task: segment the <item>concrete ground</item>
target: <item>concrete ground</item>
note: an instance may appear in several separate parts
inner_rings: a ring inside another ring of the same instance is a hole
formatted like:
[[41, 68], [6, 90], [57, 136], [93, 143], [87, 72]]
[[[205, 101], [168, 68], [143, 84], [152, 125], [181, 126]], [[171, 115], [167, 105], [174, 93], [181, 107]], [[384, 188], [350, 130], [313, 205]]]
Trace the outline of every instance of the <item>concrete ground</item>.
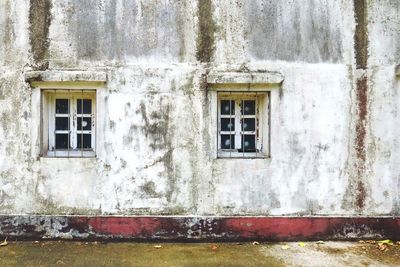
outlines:
[[375, 241], [353, 242], [318, 242], [260, 243], [145, 243], [111, 243], [89, 242], [41, 241], [31, 242], [9, 242], [4, 246], [0, 246], [0, 266], [400, 266], [400, 243], [386, 244], [381, 244]]

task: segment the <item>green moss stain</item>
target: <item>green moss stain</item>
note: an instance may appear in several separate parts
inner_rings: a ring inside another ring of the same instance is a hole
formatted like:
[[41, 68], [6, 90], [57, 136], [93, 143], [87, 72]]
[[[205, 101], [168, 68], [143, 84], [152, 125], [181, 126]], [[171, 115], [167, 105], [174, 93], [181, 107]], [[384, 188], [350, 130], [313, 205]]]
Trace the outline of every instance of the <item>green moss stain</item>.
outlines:
[[356, 25], [354, 36], [354, 44], [356, 64], [357, 69], [367, 69], [368, 53], [368, 25], [367, 6], [368, 4], [366, 0], [353, 0], [354, 8], [355, 21]]
[[212, 6], [212, 0], [198, 0], [198, 16], [199, 30], [197, 40], [197, 47], [196, 56], [197, 60], [203, 63], [206, 63], [211, 61], [214, 54], [215, 48], [215, 36], [216, 26], [214, 21], [212, 17], [213, 13]]
[[49, 28], [51, 21], [51, 10], [52, 4], [51, 0], [30, 0], [29, 19], [30, 26], [29, 29], [29, 33], [31, 48], [32, 55], [34, 60], [34, 65], [39, 69], [46, 69], [48, 66], [48, 62], [46, 59], [48, 53], [49, 43]]

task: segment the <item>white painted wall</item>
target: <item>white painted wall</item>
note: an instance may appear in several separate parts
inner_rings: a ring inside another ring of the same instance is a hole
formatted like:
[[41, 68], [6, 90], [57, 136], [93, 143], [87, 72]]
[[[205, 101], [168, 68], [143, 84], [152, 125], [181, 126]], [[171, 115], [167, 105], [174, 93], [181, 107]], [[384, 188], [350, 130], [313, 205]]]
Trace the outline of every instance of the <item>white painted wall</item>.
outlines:
[[[52, 17], [49, 32], [49, 48], [45, 60], [49, 60], [49, 70], [89, 70], [107, 72], [107, 86], [97, 91], [98, 124], [97, 157], [93, 159], [40, 158], [40, 92], [24, 81], [25, 72], [35, 68], [29, 38], [29, 1], [6, 0], [0, 2], [0, 214], [110, 214], [241, 215], [395, 215], [400, 213], [400, 148], [398, 135], [400, 110], [399, 77], [394, 76], [394, 68], [400, 59], [398, 1], [388, 0], [368, 4], [369, 66], [368, 117], [366, 146], [368, 167], [362, 181], [366, 189], [365, 206], [360, 208], [351, 203], [357, 194], [354, 184], [352, 160], [354, 156], [354, 32], [355, 26], [352, 1], [336, 0], [212, 1], [210, 18], [199, 17], [197, 1], [142, 1], [138, 0], [88, 1], [73, 0], [52, 2]], [[204, 85], [204, 76], [209, 70], [238, 71], [244, 67], [252, 71], [278, 71], [285, 77], [281, 89], [271, 90], [271, 159], [215, 159], [216, 139], [214, 125], [216, 102]], [[200, 34], [200, 19], [212, 19], [215, 25], [212, 60], [201, 64], [197, 53]]]

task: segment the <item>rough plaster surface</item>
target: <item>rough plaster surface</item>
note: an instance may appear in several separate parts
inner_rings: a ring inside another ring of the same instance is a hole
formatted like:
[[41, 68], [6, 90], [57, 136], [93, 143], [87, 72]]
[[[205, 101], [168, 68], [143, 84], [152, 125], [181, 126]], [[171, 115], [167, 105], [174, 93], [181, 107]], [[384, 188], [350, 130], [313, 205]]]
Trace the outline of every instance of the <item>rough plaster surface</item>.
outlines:
[[[41, 56], [49, 70], [100, 71], [107, 73], [107, 86], [97, 91], [98, 122], [97, 157], [93, 159], [62, 159], [40, 158], [39, 92], [24, 82], [25, 72], [39, 69], [29, 39], [37, 34], [29, 19], [37, 9], [29, 7], [28, 1], [6, 0], [0, 2], [0, 214], [102, 214], [249, 215], [394, 215], [400, 212], [400, 157], [398, 129], [400, 103], [399, 80], [393, 75], [399, 52], [398, 46], [400, 27], [398, 13], [400, 2], [387, 0], [367, 4], [368, 66], [363, 72], [368, 78], [367, 116], [360, 122], [356, 86], [359, 73], [356, 69], [354, 48], [355, 14], [352, 1], [329, 1], [321, 0], [299, 1], [266, 0], [248, 1], [166, 1], [115, 0], [111, 1], [52, 1], [47, 35], [42, 35], [49, 48]], [[212, 125], [215, 110], [211, 95], [204, 83], [204, 77], [210, 70], [233, 71], [243, 70], [280, 72], [285, 79], [280, 88], [271, 92], [271, 159], [233, 160], [215, 158], [216, 132]], [[362, 144], [365, 168], [357, 169], [356, 125], [364, 125], [365, 135]], [[358, 205], [361, 189], [363, 194], [362, 205]]]

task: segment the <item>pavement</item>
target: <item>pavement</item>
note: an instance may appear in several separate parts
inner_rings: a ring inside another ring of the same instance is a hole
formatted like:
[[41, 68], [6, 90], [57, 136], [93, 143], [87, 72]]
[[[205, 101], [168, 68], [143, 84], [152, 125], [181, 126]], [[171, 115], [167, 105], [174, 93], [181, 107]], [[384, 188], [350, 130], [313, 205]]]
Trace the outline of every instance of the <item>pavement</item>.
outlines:
[[379, 242], [370, 240], [355, 242], [296, 242], [274, 243], [254, 242], [232, 243], [146, 243], [124, 242], [88, 242], [66, 241], [14, 241], [0, 244], [0, 266], [336, 266], [400, 266], [400, 243], [389, 241]]

